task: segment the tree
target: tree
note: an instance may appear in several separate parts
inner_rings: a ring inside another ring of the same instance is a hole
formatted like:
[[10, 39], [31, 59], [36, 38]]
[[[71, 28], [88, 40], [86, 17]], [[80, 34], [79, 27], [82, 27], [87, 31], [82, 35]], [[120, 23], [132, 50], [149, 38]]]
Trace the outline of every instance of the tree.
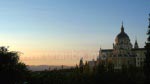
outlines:
[[83, 59], [82, 57], [80, 60], [79, 66], [81, 74], [83, 71], [84, 66]]
[[127, 74], [128, 70], [128, 69], [127, 65], [123, 64], [122, 67], [121, 71], [123, 71], [121, 72]]
[[109, 62], [107, 66], [108, 72], [114, 72], [114, 64], [111, 62]]
[[97, 67], [97, 71], [98, 73], [102, 73], [106, 72], [106, 67], [104, 63], [105, 62], [100, 62], [102, 63], [99, 63]]
[[84, 66], [84, 72], [86, 73], [90, 73], [90, 67], [87, 61], [86, 62]]
[[0, 47], [0, 82], [2, 82], [6, 84], [19, 84], [25, 82], [26, 79], [28, 74], [27, 75], [28, 71], [28, 70], [25, 64], [20, 62], [19, 61], [19, 54], [18, 52], [8, 51], [8, 49], [4, 47]]
[[146, 57], [144, 67], [144, 71], [146, 78], [145, 84], [150, 84], [150, 13], [149, 16], [149, 23], [147, 35], [148, 35], [147, 41], [145, 47], [146, 51], [145, 55]]

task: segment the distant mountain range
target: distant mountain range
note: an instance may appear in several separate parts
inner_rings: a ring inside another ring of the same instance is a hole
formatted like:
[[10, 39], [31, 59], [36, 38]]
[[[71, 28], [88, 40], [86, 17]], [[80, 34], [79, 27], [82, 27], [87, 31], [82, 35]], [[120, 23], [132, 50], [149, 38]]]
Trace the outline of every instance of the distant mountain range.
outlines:
[[[62, 66], [58, 66], [48, 65], [29, 65], [27, 66], [29, 70], [34, 71], [38, 71], [51, 70], [58, 69], [62, 69]], [[63, 66], [63, 69], [71, 68], [73, 66]]]

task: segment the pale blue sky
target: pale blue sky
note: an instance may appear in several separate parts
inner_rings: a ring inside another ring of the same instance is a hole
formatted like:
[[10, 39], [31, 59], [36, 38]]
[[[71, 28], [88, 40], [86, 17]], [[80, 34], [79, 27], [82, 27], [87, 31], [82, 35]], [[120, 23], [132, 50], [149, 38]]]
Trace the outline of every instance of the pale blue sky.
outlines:
[[[46, 53], [46, 55], [51, 56], [48, 50], [62, 50], [60, 51], [69, 50], [93, 50], [98, 51], [100, 44], [104, 48], [112, 48], [112, 44], [116, 36], [120, 31], [121, 23], [123, 20], [126, 33], [130, 36], [132, 44], [137, 36], [140, 47], [143, 47], [146, 40], [146, 34], [148, 23], [148, 15], [150, 12], [150, 0], [2, 0], [0, 2], [0, 45], [5, 46], [10, 46], [10, 49], [20, 51], [24, 53], [24, 56], [28, 56], [31, 57], [36, 55], [40, 56]], [[55, 61], [47, 64], [56, 64], [68, 64], [66, 63], [74, 64], [78, 62], [78, 60], [76, 60], [69, 62], [69, 60], [62, 61], [58, 63], [58, 60], [50, 59]], [[33, 60], [29, 59], [27, 60], [31, 62], [25, 62], [28, 64], [37, 64], [30, 61]], [[37, 61], [41, 64], [46, 64], [46, 62], [41, 62]], [[40, 54], [37, 54], [36, 51], [40, 52]], [[82, 54], [85, 55], [85, 53]], [[78, 56], [81, 57], [83, 56]]]

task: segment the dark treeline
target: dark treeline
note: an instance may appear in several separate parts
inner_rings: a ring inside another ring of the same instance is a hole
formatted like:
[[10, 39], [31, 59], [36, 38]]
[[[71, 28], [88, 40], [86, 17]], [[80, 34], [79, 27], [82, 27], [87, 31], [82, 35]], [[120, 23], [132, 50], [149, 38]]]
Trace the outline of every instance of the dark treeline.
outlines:
[[127, 68], [122, 68], [124, 69], [115, 71], [112, 65], [104, 66], [103, 64], [99, 64], [99, 66], [97, 66], [92, 69], [90, 69], [88, 65], [86, 65], [82, 67], [78, 67], [70, 69], [54, 70], [50, 71], [32, 72], [31, 71], [31, 76], [29, 80], [29, 84], [99, 84], [131, 84], [144, 84], [145, 77], [143, 72], [142, 68], [139, 68], [131, 66]]
[[24, 63], [19, 62], [19, 56], [18, 52], [16, 52], [8, 51], [7, 48], [3, 47], [1, 47], [0, 50], [0, 84], [129, 84], [144, 84], [145, 80], [145, 77], [143, 68], [139, 68], [132, 66], [126, 67], [128, 66], [123, 65], [122, 68], [122, 70], [115, 70], [113, 64], [109, 63], [106, 65], [102, 64], [104, 63], [98, 63], [100, 64], [96, 66], [92, 68], [91, 69], [87, 63], [86, 64], [82, 66], [77, 66], [73, 68], [67, 69], [53, 70], [38, 71], [36, 72], [29, 71]]

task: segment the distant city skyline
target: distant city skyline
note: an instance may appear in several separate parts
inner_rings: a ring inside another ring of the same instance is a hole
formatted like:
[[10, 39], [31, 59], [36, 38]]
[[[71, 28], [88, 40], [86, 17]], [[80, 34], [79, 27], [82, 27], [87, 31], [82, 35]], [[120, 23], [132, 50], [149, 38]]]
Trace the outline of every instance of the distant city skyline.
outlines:
[[120, 31], [122, 20], [124, 25], [125, 31], [129, 36], [132, 44], [134, 44], [136, 37], [140, 48], [141, 47], [144, 47], [147, 36], [146, 34], [148, 25], [148, 15], [150, 12], [150, 1], [144, 0], [86, 0], [28, 0], [4, 0], [0, 2], [0, 46], [10, 46], [10, 50], [14, 51], [18, 51], [23, 53], [20, 57], [22, 62], [28, 65], [74, 65], [78, 63], [81, 57], [85, 58], [85, 60], [90, 60], [97, 57], [100, 46], [104, 49], [111, 49], [116, 36]]

